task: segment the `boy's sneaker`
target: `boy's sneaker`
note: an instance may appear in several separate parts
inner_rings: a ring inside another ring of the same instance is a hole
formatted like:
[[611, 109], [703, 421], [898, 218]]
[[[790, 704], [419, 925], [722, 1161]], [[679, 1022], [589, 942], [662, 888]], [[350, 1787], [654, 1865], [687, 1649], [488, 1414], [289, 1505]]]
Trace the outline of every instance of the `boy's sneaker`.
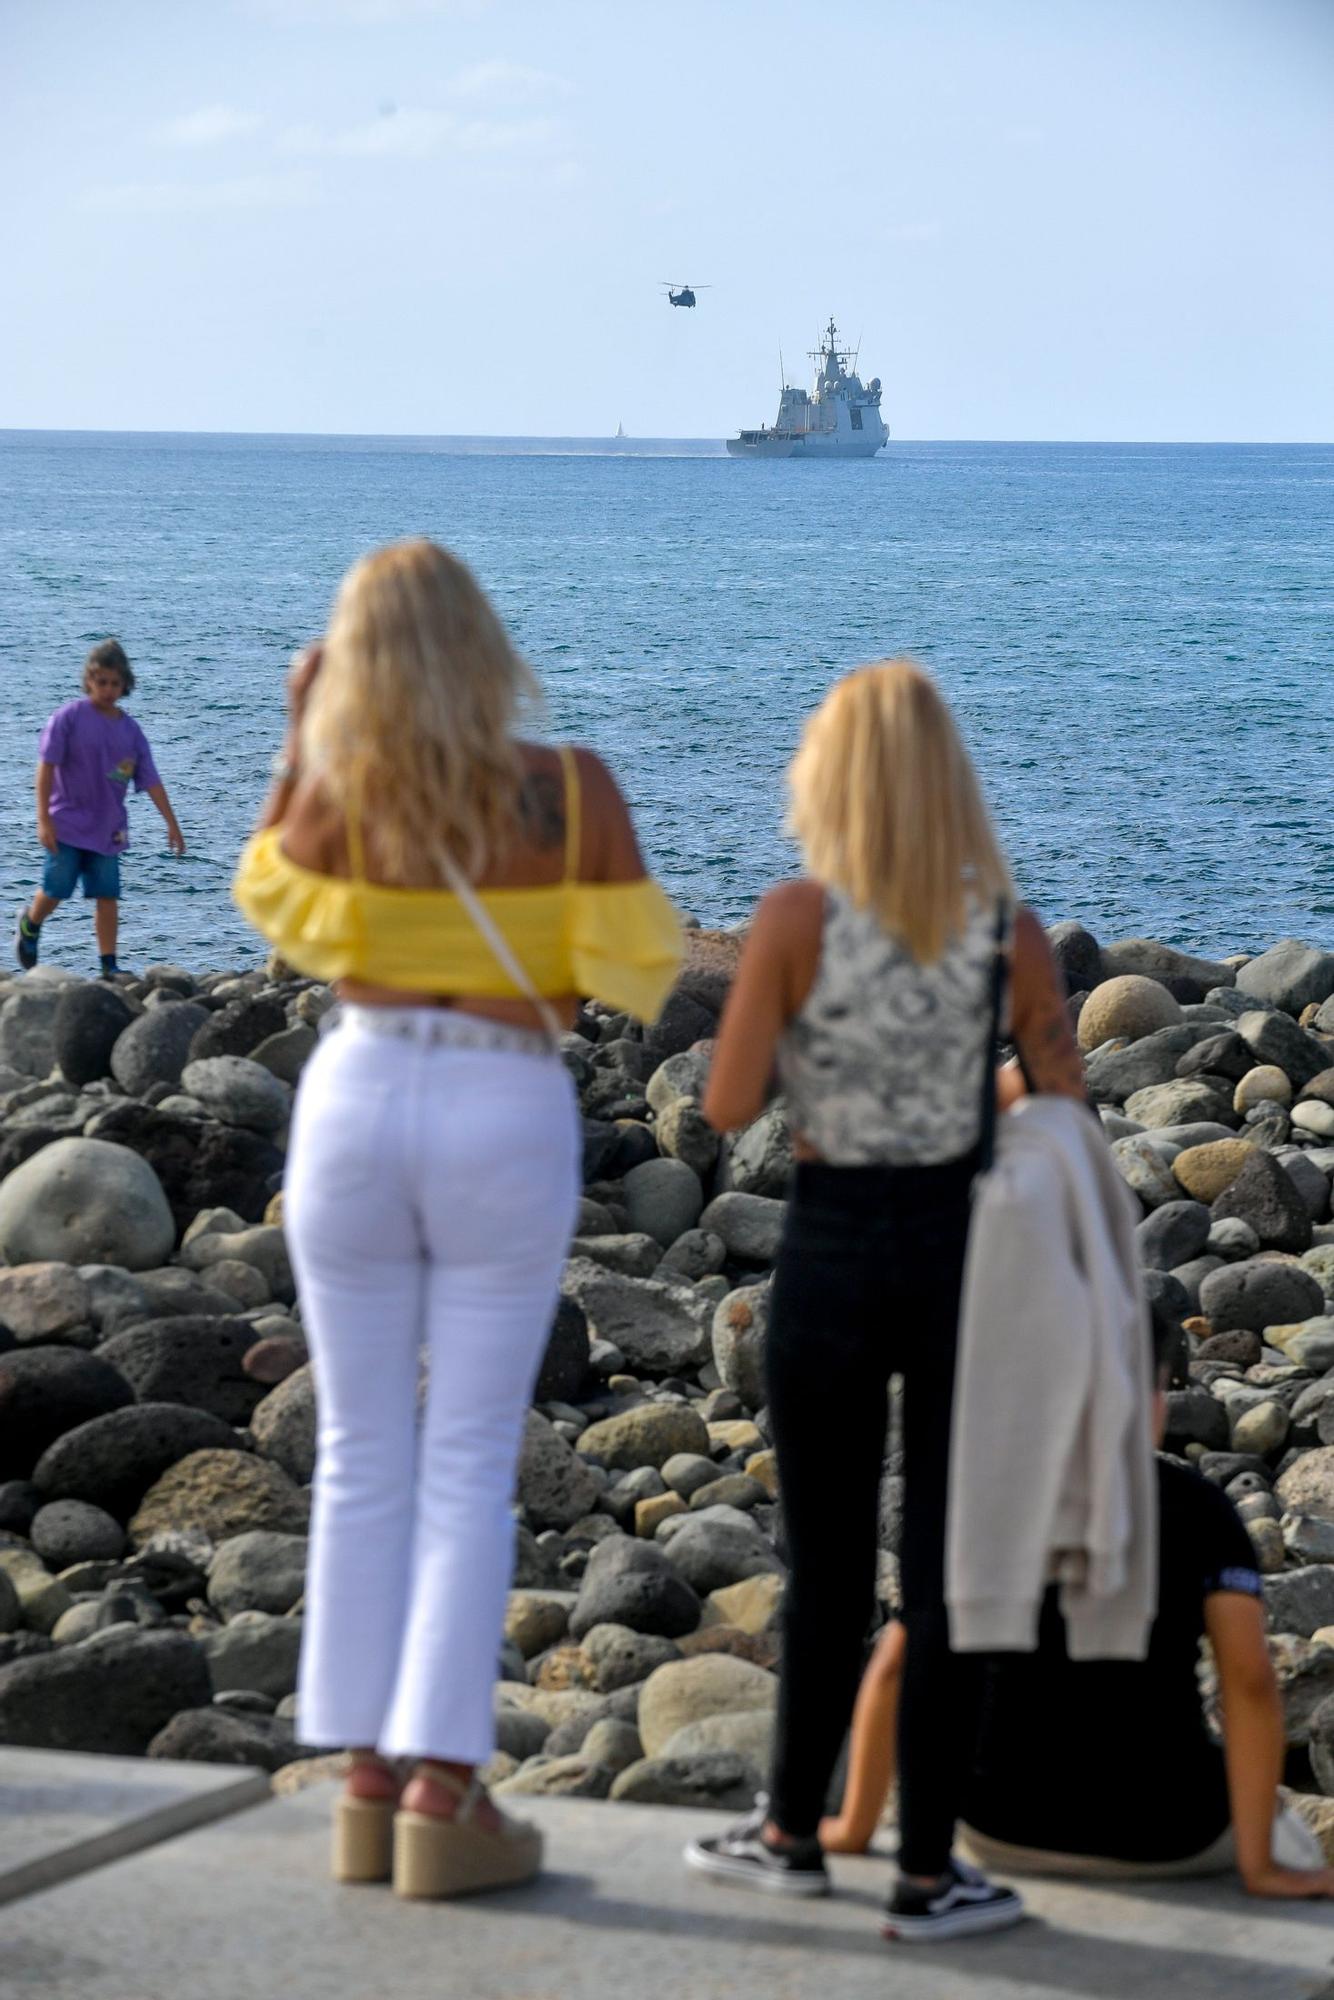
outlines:
[[981, 1872], [952, 1858], [946, 1873], [933, 1885], [921, 1888], [902, 1877], [887, 1907], [881, 1934], [888, 1940], [899, 1942], [929, 1942], [1003, 1929], [1022, 1921], [1026, 1914], [1024, 1903], [1015, 1890], [992, 1884]]
[[689, 1842], [683, 1854], [689, 1868], [738, 1884], [779, 1895], [809, 1897], [827, 1894], [830, 1886], [819, 1841], [814, 1836], [783, 1848], [770, 1847], [761, 1836], [769, 1813], [769, 1798], [761, 1793], [750, 1815], [715, 1837]]
[[31, 971], [38, 964], [40, 927], [33, 924], [26, 909], [19, 913], [14, 941], [14, 952], [17, 963], [25, 971]]

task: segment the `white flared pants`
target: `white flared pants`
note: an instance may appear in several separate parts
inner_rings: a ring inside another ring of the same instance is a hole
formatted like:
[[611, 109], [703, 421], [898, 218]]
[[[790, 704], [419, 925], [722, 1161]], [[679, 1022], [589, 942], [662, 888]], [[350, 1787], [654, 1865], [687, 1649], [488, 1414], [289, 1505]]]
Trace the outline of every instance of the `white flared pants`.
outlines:
[[[393, 1009], [394, 1033], [374, 1032], [362, 1009], [322, 1041], [302, 1076], [293, 1123], [284, 1211], [318, 1386], [318, 1445], [298, 1701], [299, 1738], [312, 1745], [377, 1745], [384, 1754], [482, 1763], [494, 1748], [492, 1693], [513, 1560], [512, 1496], [526, 1410], [545, 1345], [579, 1194], [579, 1125], [572, 1083], [561, 1061], [544, 1048], [452, 1046], [438, 1010]], [[421, 1350], [428, 1359], [424, 1405], [418, 1410]]]

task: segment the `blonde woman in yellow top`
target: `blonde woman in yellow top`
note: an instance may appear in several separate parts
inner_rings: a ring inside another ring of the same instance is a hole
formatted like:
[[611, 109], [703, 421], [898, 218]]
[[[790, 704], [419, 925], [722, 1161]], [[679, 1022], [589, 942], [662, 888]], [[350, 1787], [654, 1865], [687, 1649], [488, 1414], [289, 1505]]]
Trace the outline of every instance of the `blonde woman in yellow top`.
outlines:
[[[298, 1705], [302, 1741], [353, 1748], [351, 1772], [336, 1813], [334, 1871], [344, 1880], [392, 1879], [404, 1895], [449, 1895], [526, 1879], [541, 1862], [538, 1833], [498, 1812], [474, 1775], [493, 1750], [492, 1691], [512, 1561], [512, 1495], [524, 1416], [546, 1339], [581, 1184], [578, 1106], [557, 1042], [584, 992], [652, 1018], [680, 961], [679, 925], [663, 893], [647, 879], [627, 810], [611, 775], [591, 752], [550, 748], [515, 736], [518, 705], [537, 688], [470, 572], [441, 548], [420, 540], [384, 549], [357, 564], [342, 582], [325, 641], [298, 661], [289, 684], [291, 728], [272, 794], [237, 872], [238, 904], [294, 967], [338, 984], [341, 1014], [304, 1071], [293, 1122], [286, 1190], [287, 1225], [319, 1387], [318, 1449]], [[420, 1349], [429, 1355], [424, 1409], [417, 1414]], [[401, 1797], [395, 1759], [417, 1760]]]

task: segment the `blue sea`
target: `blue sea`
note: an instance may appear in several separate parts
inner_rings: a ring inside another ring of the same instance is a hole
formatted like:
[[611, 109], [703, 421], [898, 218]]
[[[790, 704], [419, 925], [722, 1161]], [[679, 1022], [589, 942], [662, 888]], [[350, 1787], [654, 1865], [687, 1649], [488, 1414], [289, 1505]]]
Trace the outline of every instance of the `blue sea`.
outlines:
[[[715, 442], [601, 446], [594, 441], [152, 435], [0, 432], [0, 652], [7, 716], [0, 752], [0, 917], [28, 896], [38, 872], [31, 788], [38, 729], [50, 710], [75, 693], [88, 644], [118, 634], [140, 675], [132, 709], [146, 728], [190, 845], [184, 862], [171, 860], [149, 801], [133, 805], [121, 957], [131, 965], [172, 958], [197, 968], [255, 962], [261, 950], [228, 901], [228, 878], [281, 739], [283, 679], [291, 650], [320, 633], [340, 572], [371, 545], [423, 532], [460, 551], [489, 590], [546, 687], [551, 730], [592, 744], [610, 760], [631, 800], [649, 859], [683, 908], [707, 923], [741, 920], [764, 885], [796, 865], [782, 831], [782, 779], [803, 720], [844, 668], [903, 651], [929, 664], [956, 708], [1026, 895], [1047, 919], [1078, 917], [1104, 939], [1143, 933], [1214, 954], [1256, 948], [1283, 933], [1334, 940], [1334, 448], [894, 443], [875, 462], [832, 465], [730, 461]], [[92, 968], [91, 923], [81, 909], [62, 911], [46, 932], [47, 958]]]

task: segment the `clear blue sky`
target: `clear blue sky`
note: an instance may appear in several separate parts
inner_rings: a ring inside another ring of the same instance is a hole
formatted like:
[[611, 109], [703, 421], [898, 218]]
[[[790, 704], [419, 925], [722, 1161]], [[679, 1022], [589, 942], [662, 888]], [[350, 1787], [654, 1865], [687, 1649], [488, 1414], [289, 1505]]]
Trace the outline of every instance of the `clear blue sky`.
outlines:
[[[774, 417], [780, 343], [804, 380], [804, 350], [832, 311], [883, 382], [893, 433], [918, 438], [1331, 440], [1334, 426], [1334, 0], [555, 0], [0, 0], [0, 427], [521, 433], [711, 436]], [[694, 313], [668, 308], [657, 288], [663, 278], [711, 283]]]

